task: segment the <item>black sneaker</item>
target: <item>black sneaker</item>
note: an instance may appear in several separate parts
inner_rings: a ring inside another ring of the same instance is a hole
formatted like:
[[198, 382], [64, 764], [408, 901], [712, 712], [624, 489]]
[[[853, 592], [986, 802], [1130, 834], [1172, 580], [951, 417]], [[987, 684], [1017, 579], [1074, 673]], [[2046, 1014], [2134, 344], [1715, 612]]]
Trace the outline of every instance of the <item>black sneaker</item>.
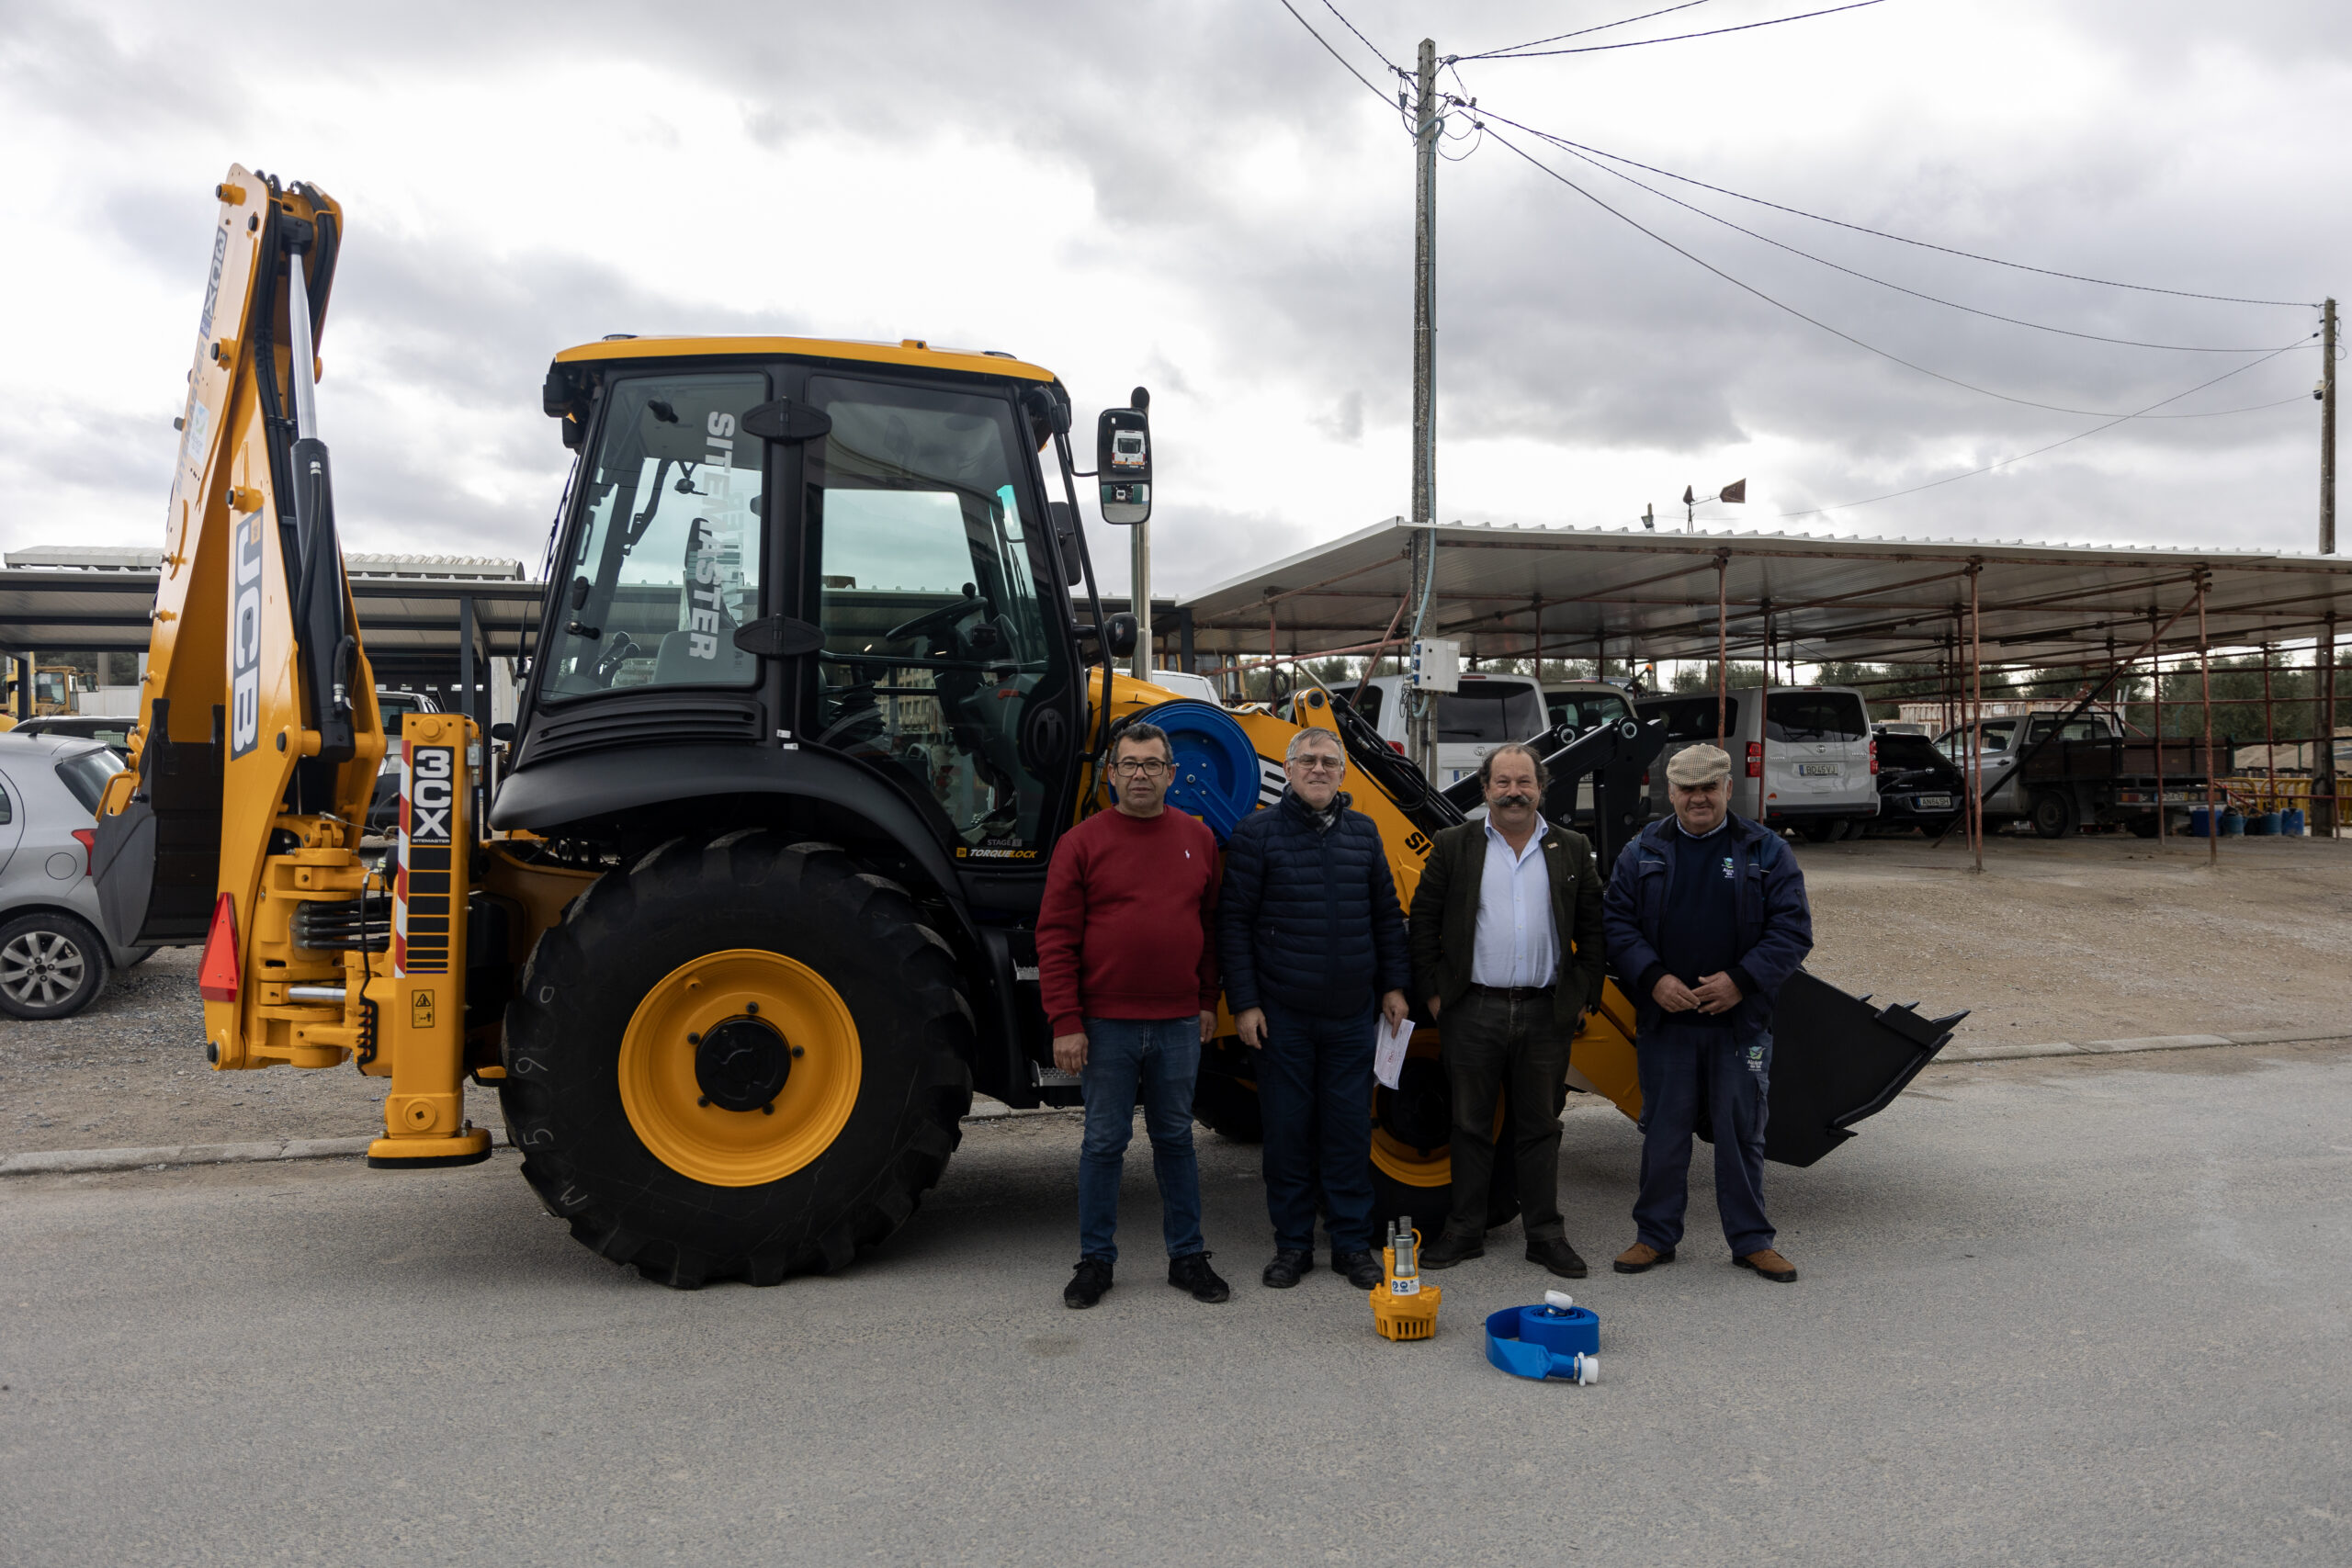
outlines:
[[1579, 1280], [1586, 1278], [1589, 1271], [1587, 1263], [1563, 1237], [1528, 1237], [1525, 1255], [1529, 1260], [1537, 1262], [1555, 1276], [1567, 1279]]
[[1350, 1252], [1334, 1252], [1331, 1262], [1332, 1270], [1344, 1276], [1353, 1288], [1369, 1291], [1382, 1285], [1385, 1277], [1382, 1262], [1374, 1253], [1367, 1249]]
[[1288, 1289], [1295, 1287], [1313, 1265], [1313, 1254], [1308, 1251], [1283, 1249], [1278, 1251], [1261, 1272], [1261, 1283], [1269, 1288]]
[[1089, 1258], [1081, 1259], [1076, 1267], [1073, 1279], [1064, 1289], [1063, 1299], [1067, 1308], [1082, 1309], [1093, 1307], [1114, 1285], [1113, 1264], [1101, 1259]]
[[1484, 1255], [1483, 1236], [1477, 1235], [1459, 1235], [1450, 1233], [1442, 1233], [1437, 1242], [1423, 1249], [1419, 1265], [1424, 1269], [1442, 1269]]
[[1188, 1291], [1197, 1302], [1213, 1303], [1228, 1301], [1230, 1292], [1228, 1284], [1215, 1272], [1208, 1263], [1209, 1253], [1204, 1251], [1171, 1258], [1169, 1267], [1169, 1281], [1170, 1285]]

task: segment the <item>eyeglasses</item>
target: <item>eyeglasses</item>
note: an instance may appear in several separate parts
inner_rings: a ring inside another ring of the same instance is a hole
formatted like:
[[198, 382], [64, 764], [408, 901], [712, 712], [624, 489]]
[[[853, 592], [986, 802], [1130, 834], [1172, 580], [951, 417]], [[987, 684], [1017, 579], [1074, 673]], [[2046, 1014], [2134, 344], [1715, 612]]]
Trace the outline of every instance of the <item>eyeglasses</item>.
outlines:
[[1345, 766], [1344, 761], [1337, 757], [1314, 755], [1303, 755], [1292, 760], [1289, 765], [1296, 768], [1304, 773], [1339, 773], [1343, 771]]
[[1122, 776], [1156, 776], [1170, 772], [1170, 764], [1164, 761], [1156, 759], [1138, 760], [1126, 758], [1113, 764], [1113, 772]]

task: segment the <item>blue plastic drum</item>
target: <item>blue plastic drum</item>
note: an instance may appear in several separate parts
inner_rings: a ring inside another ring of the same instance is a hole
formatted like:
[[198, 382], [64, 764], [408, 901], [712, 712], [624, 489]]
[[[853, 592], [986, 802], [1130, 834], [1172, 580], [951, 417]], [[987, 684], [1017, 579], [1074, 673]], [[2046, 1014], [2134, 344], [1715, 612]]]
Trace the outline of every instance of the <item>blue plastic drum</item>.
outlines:
[[1233, 829], [1259, 806], [1261, 787], [1261, 760], [1243, 728], [1224, 709], [1204, 701], [1182, 699], [1145, 710], [1136, 721], [1156, 726], [1168, 732], [1175, 757], [1175, 775], [1167, 795], [1167, 803], [1204, 821], [1223, 845]]

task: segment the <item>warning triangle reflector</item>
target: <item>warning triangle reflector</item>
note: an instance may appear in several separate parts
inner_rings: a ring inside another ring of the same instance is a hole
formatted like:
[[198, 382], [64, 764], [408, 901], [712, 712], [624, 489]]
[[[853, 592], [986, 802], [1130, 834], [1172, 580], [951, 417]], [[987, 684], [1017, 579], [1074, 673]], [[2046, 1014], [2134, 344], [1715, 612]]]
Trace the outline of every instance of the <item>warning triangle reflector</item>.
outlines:
[[204, 951], [199, 977], [199, 990], [204, 1000], [233, 1002], [238, 998], [240, 972], [234, 907], [232, 895], [224, 892], [219, 896]]

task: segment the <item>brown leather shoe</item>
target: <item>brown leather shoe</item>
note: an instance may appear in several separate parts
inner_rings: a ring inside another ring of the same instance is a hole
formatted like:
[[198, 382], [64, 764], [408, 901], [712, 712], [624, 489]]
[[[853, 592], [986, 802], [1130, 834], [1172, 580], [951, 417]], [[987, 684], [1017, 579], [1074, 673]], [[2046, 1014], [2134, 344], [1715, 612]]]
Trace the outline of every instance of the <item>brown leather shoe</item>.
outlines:
[[1662, 1251], [1644, 1243], [1637, 1242], [1615, 1258], [1612, 1267], [1616, 1272], [1627, 1274], [1640, 1273], [1657, 1265], [1673, 1261], [1676, 1255], [1672, 1247]]
[[1741, 1267], [1752, 1269], [1766, 1279], [1780, 1283], [1794, 1282], [1798, 1277], [1796, 1269], [1773, 1248], [1766, 1248], [1735, 1258], [1735, 1262]]

